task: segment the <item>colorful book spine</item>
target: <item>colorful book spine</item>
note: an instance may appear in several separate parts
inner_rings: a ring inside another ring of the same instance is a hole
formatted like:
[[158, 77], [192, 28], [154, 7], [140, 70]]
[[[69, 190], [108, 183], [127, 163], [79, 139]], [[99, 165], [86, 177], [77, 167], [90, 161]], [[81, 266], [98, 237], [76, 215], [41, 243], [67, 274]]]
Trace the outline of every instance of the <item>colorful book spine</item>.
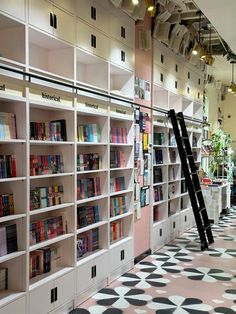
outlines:
[[62, 155], [30, 155], [30, 174], [31, 176], [42, 175], [52, 174], [63, 173], [64, 169], [64, 166], [63, 159]]
[[30, 122], [30, 139], [33, 140], [55, 141], [65, 141], [67, 140], [66, 121], [67, 120], [62, 119], [61, 120], [57, 120], [48, 122]]
[[78, 125], [77, 130], [77, 137], [79, 142], [92, 142], [96, 143], [101, 142], [101, 128], [99, 124], [85, 124], [81, 125]]
[[90, 154], [78, 154], [77, 157], [77, 171], [84, 171], [93, 170], [97, 170], [101, 168], [101, 155], [100, 157], [98, 153], [94, 153]]
[[36, 221], [30, 223], [30, 245], [33, 245], [40, 242], [47, 240], [52, 239], [65, 233], [66, 233], [67, 228], [67, 224], [66, 215], [61, 215], [59, 216], [49, 217], [43, 220]]
[[120, 176], [122, 177], [118, 177], [110, 178], [110, 191], [111, 193], [120, 191], [125, 190], [125, 180], [124, 176]]
[[77, 200], [94, 197], [97, 196], [101, 195], [100, 181], [100, 177], [93, 177], [91, 178], [78, 179], [77, 182]]
[[16, 177], [16, 156], [14, 155], [0, 155], [0, 179], [5, 178], [9, 178]]
[[110, 142], [113, 143], [121, 143], [126, 144], [127, 142], [127, 129], [125, 128], [115, 127], [111, 127], [110, 136]]
[[53, 185], [55, 186], [43, 187], [37, 187], [34, 189], [30, 191], [30, 210], [32, 210], [49, 207], [51, 206], [58, 205], [63, 203], [63, 186], [61, 185]]
[[82, 228], [88, 225], [95, 223], [99, 221], [99, 209], [98, 205], [94, 205], [96, 206], [89, 206], [77, 207], [77, 224], [78, 228]]
[[16, 129], [16, 116], [14, 113], [0, 112], [0, 140], [4, 140], [15, 139], [17, 138]]
[[80, 234], [79, 235], [77, 239], [77, 259], [81, 258], [84, 255], [89, 252], [92, 252], [99, 249], [99, 230], [98, 228], [94, 228], [94, 229], [88, 231]]
[[124, 151], [114, 150], [116, 151], [111, 151], [110, 154], [110, 168], [124, 168], [126, 165], [126, 158], [125, 153]]
[[4, 194], [0, 195], [0, 217], [11, 215], [15, 214], [14, 213], [14, 198], [13, 194]]
[[112, 217], [123, 214], [127, 212], [126, 201], [126, 200], [125, 196], [120, 196], [116, 197], [112, 197], [110, 200], [110, 217]]

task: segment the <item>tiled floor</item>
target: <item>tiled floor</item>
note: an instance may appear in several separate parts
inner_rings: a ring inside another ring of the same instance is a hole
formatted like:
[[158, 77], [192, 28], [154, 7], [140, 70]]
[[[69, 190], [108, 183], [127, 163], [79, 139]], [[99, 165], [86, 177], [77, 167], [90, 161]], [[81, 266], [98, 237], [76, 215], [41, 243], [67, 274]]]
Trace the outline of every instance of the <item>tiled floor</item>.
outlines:
[[220, 220], [219, 224], [212, 226], [215, 242], [206, 252], [201, 252], [200, 249], [197, 230], [193, 228], [182, 236], [146, 258], [138, 264], [129, 272], [125, 274], [106, 288], [101, 290], [77, 309], [72, 311], [73, 314], [123, 314], [121, 313], [133, 314], [155, 313], [162, 314], [179, 314], [228, 313], [226, 314], [236, 313], [236, 210], [231, 210], [230, 214], [226, 215]]

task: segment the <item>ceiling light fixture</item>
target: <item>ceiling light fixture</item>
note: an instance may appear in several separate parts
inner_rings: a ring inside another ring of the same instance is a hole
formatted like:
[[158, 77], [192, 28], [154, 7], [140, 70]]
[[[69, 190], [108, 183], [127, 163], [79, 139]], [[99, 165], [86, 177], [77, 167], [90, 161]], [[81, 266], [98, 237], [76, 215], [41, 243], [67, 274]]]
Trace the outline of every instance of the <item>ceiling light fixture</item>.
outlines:
[[132, 0], [133, 5], [138, 5], [139, 4], [139, 0]]

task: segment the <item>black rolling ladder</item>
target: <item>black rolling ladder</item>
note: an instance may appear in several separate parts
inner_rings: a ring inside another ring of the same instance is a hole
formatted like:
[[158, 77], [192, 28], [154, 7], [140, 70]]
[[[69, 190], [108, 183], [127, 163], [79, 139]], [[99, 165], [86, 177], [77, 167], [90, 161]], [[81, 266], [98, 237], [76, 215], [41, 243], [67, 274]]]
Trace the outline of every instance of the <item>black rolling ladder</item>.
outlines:
[[208, 245], [212, 244], [214, 241], [211, 228], [209, 221], [201, 188], [193, 155], [192, 150], [190, 143], [189, 138], [184, 119], [182, 111], [176, 114], [174, 109], [168, 111], [168, 116], [171, 121], [173, 127], [173, 131], [175, 136], [178, 149], [182, 166], [182, 170], [184, 175], [194, 215], [201, 242], [201, 250], [203, 251], [208, 248]]

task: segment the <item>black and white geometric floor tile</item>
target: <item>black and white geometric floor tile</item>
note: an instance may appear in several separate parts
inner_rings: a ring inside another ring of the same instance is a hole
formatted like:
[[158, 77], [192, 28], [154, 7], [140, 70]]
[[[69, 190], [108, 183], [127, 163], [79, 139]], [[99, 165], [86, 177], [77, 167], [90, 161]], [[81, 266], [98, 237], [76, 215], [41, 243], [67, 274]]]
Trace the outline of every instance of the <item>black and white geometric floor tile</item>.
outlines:
[[183, 267], [178, 265], [175, 263], [166, 262], [153, 260], [152, 262], [146, 261], [148, 262], [141, 262], [135, 265], [135, 268], [137, 268], [144, 272], [164, 275], [168, 273], [180, 273], [183, 269]]
[[163, 275], [152, 273], [151, 274], [144, 272], [139, 272], [134, 274], [132, 273], [127, 273], [118, 279], [118, 281], [121, 281], [123, 285], [131, 287], [135, 287], [139, 289], [148, 289], [152, 287], [163, 287], [167, 285], [170, 281], [162, 276]]
[[236, 251], [235, 249], [219, 248], [215, 248], [213, 249], [209, 249], [204, 252], [205, 253], [210, 255], [210, 256], [226, 258], [232, 258], [236, 257]]
[[186, 262], [190, 262], [195, 258], [192, 256], [187, 254], [190, 252], [184, 249], [180, 249], [178, 252], [174, 251], [166, 251], [165, 253], [159, 252], [152, 254], [151, 257], [154, 258], [159, 261], [166, 261], [173, 263]]
[[194, 280], [200, 280], [211, 283], [214, 283], [218, 281], [230, 281], [233, 277], [231, 274], [227, 273], [220, 269], [216, 269], [205, 267], [197, 267], [195, 268], [185, 268], [183, 272], [181, 272], [181, 275], [187, 276], [189, 279]]

